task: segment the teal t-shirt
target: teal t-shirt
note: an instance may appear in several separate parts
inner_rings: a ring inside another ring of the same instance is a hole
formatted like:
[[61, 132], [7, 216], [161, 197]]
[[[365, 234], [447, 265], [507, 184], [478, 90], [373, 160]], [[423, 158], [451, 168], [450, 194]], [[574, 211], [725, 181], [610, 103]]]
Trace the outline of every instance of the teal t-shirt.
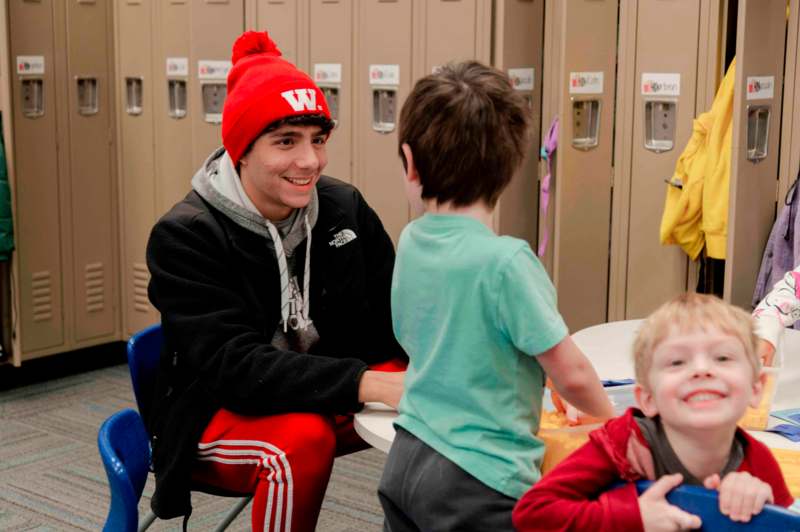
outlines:
[[538, 480], [544, 445], [534, 434], [538, 431], [545, 374], [535, 357], [565, 339], [568, 331], [556, 307], [555, 289], [526, 241], [510, 237], [499, 237], [477, 219], [464, 216], [427, 214], [409, 224], [401, 234], [393, 277], [391, 300], [394, 332], [410, 359], [396, 423], [488, 486], [517, 500]]

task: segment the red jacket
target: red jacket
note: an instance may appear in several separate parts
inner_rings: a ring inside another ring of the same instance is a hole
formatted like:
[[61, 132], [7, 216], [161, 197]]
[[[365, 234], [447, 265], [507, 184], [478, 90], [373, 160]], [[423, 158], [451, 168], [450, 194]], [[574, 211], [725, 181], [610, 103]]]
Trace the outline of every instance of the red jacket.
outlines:
[[[518, 502], [513, 513], [513, 524], [519, 532], [538, 530], [614, 530], [643, 531], [635, 484], [630, 482], [621, 488], [608, 491], [608, 486], [618, 481], [634, 481], [644, 478], [629, 460], [630, 439], [634, 437], [649, 451], [649, 447], [633, 415], [633, 409], [629, 409], [624, 415], [609, 421], [601, 428], [591, 432], [587, 443], [577, 450], [536, 483]], [[792, 504], [793, 500], [776, 461], [765, 445], [738, 429], [744, 437], [744, 457], [737, 471], [746, 471], [772, 486], [775, 504], [787, 507]]]

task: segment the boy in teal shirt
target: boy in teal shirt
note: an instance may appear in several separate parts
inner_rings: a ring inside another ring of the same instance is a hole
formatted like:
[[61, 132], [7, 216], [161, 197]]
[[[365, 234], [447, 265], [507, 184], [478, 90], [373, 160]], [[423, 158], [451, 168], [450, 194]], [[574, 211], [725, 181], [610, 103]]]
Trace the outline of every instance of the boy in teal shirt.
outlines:
[[578, 408], [597, 417], [611, 417], [614, 413], [592, 366], [571, 340], [556, 306], [555, 291], [542, 266], [525, 240], [497, 236], [490, 227], [494, 205], [524, 157], [530, 110], [503, 73], [474, 61], [447, 66], [417, 82], [402, 110], [399, 129], [400, 154], [404, 164], [406, 192], [413, 209], [422, 216], [408, 225], [401, 234], [392, 285], [392, 314], [395, 334], [410, 358], [396, 425], [397, 432], [379, 488], [386, 531], [485, 530], [512, 530], [511, 513], [515, 502], [538, 478], [544, 444], [536, 438], [545, 376], [550, 376], [558, 393]]

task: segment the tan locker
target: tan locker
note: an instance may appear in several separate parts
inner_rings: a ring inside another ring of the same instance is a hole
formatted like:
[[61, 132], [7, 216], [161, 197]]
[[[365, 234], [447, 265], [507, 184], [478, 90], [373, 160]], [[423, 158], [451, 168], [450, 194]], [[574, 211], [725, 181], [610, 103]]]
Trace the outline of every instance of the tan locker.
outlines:
[[199, 167], [213, 150], [221, 146], [221, 121], [223, 105], [225, 100], [227, 75], [231, 65], [230, 61], [232, 46], [235, 40], [244, 31], [244, 0], [197, 0], [191, 3], [191, 38], [190, 65], [193, 77], [189, 91], [190, 106], [192, 114], [192, 161], [195, 168]]
[[16, 68], [11, 83], [14, 131], [13, 136], [16, 209], [15, 222], [17, 237], [15, 258], [17, 262], [19, 302], [18, 315], [18, 334], [21, 346], [20, 360], [34, 356], [37, 351], [65, 345], [65, 337], [63, 312], [62, 241], [60, 237], [60, 209], [59, 193], [61, 186], [56, 146], [57, 133], [56, 126], [55, 26], [52, 0], [34, 3], [21, 0], [12, 0], [8, 3], [10, 20], [15, 22], [9, 26], [10, 54]]
[[781, 131], [781, 153], [779, 170], [778, 213], [783, 206], [782, 202], [785, 198], [790, 187], [794, 182], [800, 170], [800, 104], [796, 103], [797, 99], [800, 95], [800, 0], [791, 0], [785, 59], [785, 70], [783, 104]]
[[358, 4], [356, 15], [356, 124], [355, 147], [356, 183], [382, 221], [388, 233], [396, 243], [402, 229], [410, 219], [402, 177], [402, 167], [398, 160], [397, 143], [397, 123], [403, 102], [411, 87], [412, 23], [412, 0], [399, 0], [391, 2], [376, 0], [364, 0]]
[[127, 336], [159, 321], [158, 314], [149, 302], [147, 291], [149, 276], [145, 260], [145, 249], [150, 230], [156, 218], [155, 203], [154, 90], [162, 98], [164, 94], [163, 84], [155, 88], [153, 72], [153, 12], [155, 0], [118, 0], [115, 4], [116, 26], [117, 90], [119, 164], [120, 185], [121, 255], [123, 310], [123, 329]]
[[71, 307], [74, 319], [74, 339], [78, 343], [101, 337], [109, 339], [117, 333], [116, 231], [116, 195], [112, 137], [114, 111], [111, 69], [112, 58], [109, 39], [110, 5], [105, 2], [67, 2], [66, 7], [66, 29], [69, 90], [64, 104], [68, 112], [70, 194], [71, 200], [74, 298]]
[[734, 105], [727, 248], [724, 287], [724, 299], [749, 310], [763, 251], [774, 219], [777, 184], [780, 119], [786, 27], [786, 0], [739, 0], [736, 52], [736, 71]]
[[[155, 144], [156, 183], [155, 188], [155, 218], [160, 217], [191, 190], [190, 180], [199, 163], [195, 164], [192, 157], [192, 120], [197, 113], [195, 107], [190, 108], [191, 98], [197, 99], [190, 92], [191, 81], [190, 77], [191, 21], [191, 5], [185, 0], [159, 0], [154, 2], [154, 42], [155, 54], [153, 59]], [[139, 276], [145, 273], [139, 269]]]
[[[300, 21], [307, 22], [307, 17], [303, 16], [305, 12], [305, 3], [309, 0], [255, 0], [255, 13], [247, 12], [247, 28], [262, 31], [266, 30], [281, 51], [283, 57], [303, 70], [308, 72], [305, 42], [308, 38], [303, 30], [304, 26]], [[349, 37], [349, 33], [344, 33], [342, 28], [337, 27], [332, 21], [328, 21], [329, 26], [327, 30], [328, 36], [334, 36], [336, 40]], [[339, 4], [341, 0], [326, 0], [325, 3]], [[337, 36], [338, 32], [343, 32]]]
[[561, 63], [558, 70], [561, 80], [558, 117], [560, 122], [554, 196], [550, 201], [556, 212], [553, 231], [553, 280], [558, 292], [559, 308], [571, 331], [606, 321], [607, 304], [612, 165], [612, 152], [617, 29], [617, 2], [610, 0], [575, 0], [568, 2], [554, 2], [552, 8], [561, 10], [559, 31]]
[[517, 90], [523, 92], [529, 102], [533, 119], [527, 157], [521, 168], [499, 200], [496, 212], [496, 225], [499, 233], [526, 239], [535, 250], [537, 243], [538, 221], [538, 148], [540, 144], [541, 114], [542, 53], [544, 24], [544, 0], [504, 0], [495, 3], [494, 52], [494, 66], [508, 73]]
[[[610, 279], [610, 292], [618, 297], [621, 308], [616, 309], [615, 319], [644, 318], [662, 303], [687, 289], [687, 256], [678, 246], [662, 246], [658, 240], [667, 179], [672, 175], [676, 162], [692, 133], [693, 118], [704, 108], [696, 109], [700, 35], [699, 30], [703, 2], [663, 2], [656, 0], [630, 0], [621, 3], [625, 24], [635, 28], [622, 27], [621, 33], [632, 32], [631, 47], [623, 62], [620, 50], [618, 84], [633, 85], [624, 92], [621, 86], [617, 107], [614, 216], [627, 226], [619, 233], [612, 233], [612, 270], [615, 266], [623, 270]], [[615, 264], [616, 254], [621, 255], [619, 264]]]
[[488, 64], [491, 60], [491, 2], [486, 0], [428, 0], [418, 4], [421, 9], [416, 10], [415, 32], [414, 44], [417, 50], [413, 66], [415, 79], [428, 75], [437, 67], [449, 62], [455, 62], [470, 59], [475, 59]]
[[333, 118], [337, 124], [327, 144], [328, 163], [324, 173], [349, 182], [353, 182], [353, 171], [352, 166], [354, 123], [353, 106], [354, 102], [353, 67], [353, 48], [351, 36], [354, 30], [354, 14], [352, 2], [345, 0], [311, 0], [309, 8], [309, 29], [308, 33], [309, 45], [309, 73], [325, 94]]

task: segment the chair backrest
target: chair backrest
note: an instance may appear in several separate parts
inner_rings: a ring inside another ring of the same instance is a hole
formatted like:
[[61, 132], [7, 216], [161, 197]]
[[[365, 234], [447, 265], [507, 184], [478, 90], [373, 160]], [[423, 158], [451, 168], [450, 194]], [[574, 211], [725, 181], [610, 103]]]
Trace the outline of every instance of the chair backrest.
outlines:
[[[762, 511], [753, 517], [749, 523], [734, 522], [720, 512], [719, 507], [718, 492], [706, 489], [702, 487], [682, 485], [672, 490], [667, 496], [667, 501], [680, 508], [701, 518], [702, 522], [701, 530], [710, 531], [736, 531], [740, 530], [755, 531], [800, 531], [800, 514], [792, 512], [782, 507], [773, 505], [766, 505]], [[638, 481], [636, 490], [641, 494], [653, 483], [649, 481]]]
[[159, 363], [163, 339], [161, 325], [157, 323], [133, 335], [127, 343], [127, 356], [133, 389], [139, 412], [145, 415], [149, 406], [149, 401], [154, 391], [156, 375]]
[[150, 458], [149, 440], [142, 420], [138, 413], [131, 409], [126, 409], [112, 415], [101, 425], [98, 435], [98, 449], [108, 478], [111, 495], [111, 503], [104, 530], [111, 531], [133, 532], [137, 530], [138, 518], [138, 506], [149, 470]]

